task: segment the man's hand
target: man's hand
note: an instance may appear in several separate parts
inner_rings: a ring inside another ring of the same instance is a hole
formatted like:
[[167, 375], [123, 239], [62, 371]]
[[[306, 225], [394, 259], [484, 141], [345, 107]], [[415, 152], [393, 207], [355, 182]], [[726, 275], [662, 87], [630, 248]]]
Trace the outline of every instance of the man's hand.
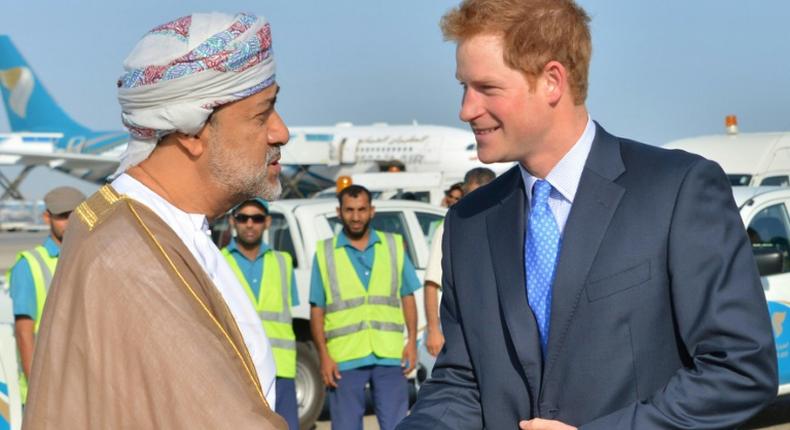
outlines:
[[436, 357], [441, 350], [444, 344], [445, 340], [443, 334], [439, 328], [428, 328], [426, 343], [427, 350], [432, 356]]
[[520, 421], [519, 426], [520, 430], [576, 430], [576, 427], [570, 426], [559, 421], [541, 419], [537, 418], [530, 420], [524, 420]]
[[407, 375], [416, 368], [417, 354], [417, 349], [415, 341], [409, 340], [403, 350], [403, 358], [401, 364], [403, 371], [403, 375]]
[[341, 379], [341, 375], [338, 369], [337, 363], [328, 356], [321, 359], [321, 373], [324, 384], [328, 387], [333, 388], [337, 388], [337, 382]]

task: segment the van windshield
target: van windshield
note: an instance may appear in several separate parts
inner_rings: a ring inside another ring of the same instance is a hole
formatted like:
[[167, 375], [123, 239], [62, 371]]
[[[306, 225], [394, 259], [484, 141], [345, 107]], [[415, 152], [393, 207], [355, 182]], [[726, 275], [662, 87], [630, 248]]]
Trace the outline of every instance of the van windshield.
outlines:
[[732, 186], [745, 186], [749, 185], [752, 177], [752, 175], [744, 174], [727, 174], [728, 178]]

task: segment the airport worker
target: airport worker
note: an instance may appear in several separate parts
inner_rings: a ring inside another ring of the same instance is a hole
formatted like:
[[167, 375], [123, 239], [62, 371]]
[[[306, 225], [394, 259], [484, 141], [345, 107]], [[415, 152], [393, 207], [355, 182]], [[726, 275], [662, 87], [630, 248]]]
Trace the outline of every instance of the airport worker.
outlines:
[[15, 336], [21, 365], [20, 382], [20, 393], [23, 403], [27, 393], [27, 378], [30, 374], [36, 335], [39, 329], [40, 319], [53, 276], [57, 265], [64, 233], [68, 226], [70, 213], [87, 197], [74, 187], [63, 186], [52, 189], [44, 196], [45, 210], [42, 215], [45, 224], [49, 225], [49, 234], [42, 244], [32, 249], [19, 253], [16, 262], [8, 272], [7, 280], [9, 285], [9, 292], [12, 299], [15, 322]]
[[[342, 223], [342, 231], [333, 237], [318, 242], [312, 268], [310, 296], [311, 312], [311, 332], [319, 353], [322, 377], [329, 390], [328, 397], [333, 430], [362, 430], [365, 407], [365, 385], [370, 384], [376, 414], [381, 430], [391, 430], [406, 415], [408, 407], [408, 390], [406, 376], [415, 368], [417, 356], [416, 346], [417, 312], [414, 293], [420, 286], [414, 267], [407, 254], [402, 236], [373, 229], [370, 225], [375, 213], [370, 192], [362, 186], [351, 185], [338, 193], [339, 207], [336, 212]], [[407, 330], [407, 339], [404, 346], [404, 324]]]
[[[427, 351], [436, 358], [444, 344], [444, 337], [441, 330], [439, 315], [439, 292], [442, 282], [442, 271], [441, 267], [442, 253], [441, 239], [444, 231], [444, 224], [442, 220], [435, 230], [432, 237], [428, 262], [424, 277], [424, 302], [426, 321], [426, 333], [425, 344]], [[491, 169], [483, 167], [476, 167], [467, 172], [461, 185], [464, 195], [471, 192], [495, 179], [496, 175]]]
[[123, 122], [130, 132], [129, 147], [120, 160], [119, 176], [77, 207], [62, 248], [60, 270], [56, 273], [41, 324], [24, 422], [25, 429], [74, 428], [190, 428], [287, 429], [287, 423], [272, 411], [276, 399], [274, 358], [258, 314], [218, 248], [210, 240], [208, 222], [254, 196], [272, 200], [281, 193], [279, 154], [290, 133], [275, 108], [277, 92], [270, 26], [266, 20], [251, 14], [197, 13], [157, 26], [141, 38], [124, 63], [125, 72], [117, 82]]
[[456, 76], [464, 89], [460, 117], [474, 131], [480, 160], [485, 163], [514, 161], [518, 164], [487, 185], [466, 196], [450, 210], [445, 220], [441, 320], [446, 342], [428, 382], [422, 386], [416, 403], [399, 429], [711, 429], [736, 428], [777, 396], [777, 358], [766, 303], [750, 246], [725, 173], [713, 162], [682, 151], [672, 151], [614, 136], [592, 120], [585, 106], [591, 46], [588, 14], [572, 0], [465, 0], [441, 19], [444, 37], [456, 43]]
[[233, 209], [231, 219], [236, 235], [229, 245], [222, 249], [222, 253], [257, 311], [272, 348], [276, 370], [276, 395], [275, 412], [283, 417], [291, 430], [299, 430], [298, 406], [295, 387], [296, 365], [296, 339], [292, 324], [291, 307], [299, 305], [297, 287], [293, 271], [293, 262], [290, 254], [275, 250], [262, 240], [263, 234], [270, 226], [272, 220], [268, 208], [268, 202], [258, 197], [246, 201]]

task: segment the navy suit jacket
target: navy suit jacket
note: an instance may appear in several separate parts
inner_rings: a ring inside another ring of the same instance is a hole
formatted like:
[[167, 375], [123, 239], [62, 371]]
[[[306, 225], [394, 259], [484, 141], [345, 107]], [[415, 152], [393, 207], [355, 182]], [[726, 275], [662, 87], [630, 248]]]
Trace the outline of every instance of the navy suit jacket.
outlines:
[[411, 414], [399, 425], [398, 429], [517, 429], [519, 420], [537, 417], [557, 420], [586, 429], [688, 429], [733, 428], [753, 415], [777, 395], [776, 357], [767, 307], [750, 246], [726, 177], [717, 164], [682, 151], [670, 151], [615, 137], [598, 127], [566, 225], [554, 285], [547, 358], [542, 358], [537, 326], [526, 297], [524, 259], [525, 218], [528, 214], [523, 182], [517, 166], [461, 201], [448, 212], [443, 239], [443, 296], [440, 315], [446, 342], [429, 381], [421, 389]]

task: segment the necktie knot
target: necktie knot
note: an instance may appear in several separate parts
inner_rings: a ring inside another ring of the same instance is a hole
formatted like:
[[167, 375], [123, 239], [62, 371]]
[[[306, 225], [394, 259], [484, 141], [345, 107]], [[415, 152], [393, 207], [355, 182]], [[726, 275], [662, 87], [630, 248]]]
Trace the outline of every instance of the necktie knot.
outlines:
[[532, 201], [532, 208], [541, 207], [547, 204], [549, 196], [551, 192], [552, 187], [550, 183], [545, 180], [537, 180], [533, 186]]

